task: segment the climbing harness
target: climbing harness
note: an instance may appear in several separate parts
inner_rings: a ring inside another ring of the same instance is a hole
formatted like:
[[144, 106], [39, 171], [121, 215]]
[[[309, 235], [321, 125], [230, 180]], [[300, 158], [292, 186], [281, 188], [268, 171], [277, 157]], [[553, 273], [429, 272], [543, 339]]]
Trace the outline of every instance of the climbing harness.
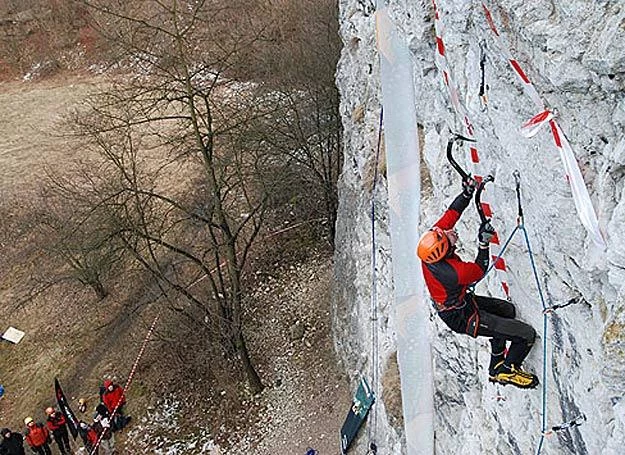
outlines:
[[537, 108], [541, 111], [535, 118], [539, 116], [552, 116], [543, 122], [549, 124], [555, 145], [559, 152], [563, 163], [567, 180], [570, 185], [575, 206], [582, 224], [587, 230], [595, 244], [604, 249], [606, 248], [605, 241], [598, 225], [598, 220], [580, 169], [570, 144], [553, 115], [553, 110], [546, 109], [545, 105], [533, 84], [518, 62], [512, 55], [510, 49], [505, 43], [496, 26], [491, 11], [483, 1], [482, 6], [488, 24], [502, 53], [514, 71], [521, 80], [526, 94], [531, 98]]

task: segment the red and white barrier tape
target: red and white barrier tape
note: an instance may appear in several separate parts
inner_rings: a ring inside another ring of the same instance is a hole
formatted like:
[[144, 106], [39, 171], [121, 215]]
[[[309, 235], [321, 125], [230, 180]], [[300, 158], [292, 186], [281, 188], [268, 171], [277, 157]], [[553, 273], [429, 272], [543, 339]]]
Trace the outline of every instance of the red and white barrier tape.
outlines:
[[[451, 102], [457, 116], [463, 123], [466, 137], [473, 139], [475, 131], [467, 111], [460, 99], [458, 87], [453, 79], [447, 59], [445, 46], [443, 38], [444, 30], [444, 26], [441, 20], [441, 13], [435, 0], [431, 0], [434, 8], [436, 39], [436, 50], [435, 59], [437, 67], [442, 75], [444, 84], [447, 88]], [[474, 143], [469, 143], [470, 160], [472, 164], [474, 178], [479, 182], [483, 179], [483, 171], [480, 170], [481, 164], [478, 150]], [[507, 271], [503, 258], [500, 258], [495, 265], [496, 272], [498, 277], [501, 282], [502, 288], [507, 298], [510, 299]], [[485, 216], [492, 219], [493, 213], [492, 206], [486, 193], [484, 193], [482, 201], [482, 206]], [[501, 248], [499, 236], [496, 234], [492, 241], [492, 245], [493, 260], [499, 256]]]
[[509, 47], [504, 41], [494, 22], [493, 16], [486, 4], [482, 1], [482, 6], [489, 26], [501, 51], [513, 69], [524, 85], [524, 90], [541, 112], [524, 124], [521, 129], [522, 133], [527, 137], [531, 137], [538, 133], [542, 125], [549, 124], [554, 142], [561, 156], [567, 179], [570, 185], [575, 205], [579, 218], [595, 243], [602, 248], [607, 247], [599, 227], [597, 217], [591, 201], [590, 196], [571, 146], [554, 117], [552, 110], [546, 108], [538, 92], [518, 62], [512, 55]]
[[[149, 341], [158, 321], [160, 314], [157, 314], [152, 323], [143, 341], [142, 345], [133, 365], [127, 379], [126, 383], [124, 387], [122, 396], [124, 396], [129, 388], [133, 378], [138, 366], [140, 360], [143, 355]], [[95, 445], [89, 453], [90, 455], [94, 455], [96, 453], [106, 431], [102, 431], [98, 438]], [[115, 415], [117, 411], [120, 406], [121, 401], [121, 397], [110, 415], [110, 419], [111, 424]]]

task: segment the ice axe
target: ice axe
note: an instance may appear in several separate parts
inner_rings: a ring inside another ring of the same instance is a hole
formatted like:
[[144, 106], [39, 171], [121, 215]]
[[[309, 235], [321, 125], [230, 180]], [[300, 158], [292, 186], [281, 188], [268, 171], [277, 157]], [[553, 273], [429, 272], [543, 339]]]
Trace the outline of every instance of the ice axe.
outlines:
[[460, 141], [476, 142], [474, 139], [468, 138], [456, 133], [449, 139], [447, 146], [446, 154], [449, 161], [453, 168], [459, 173], [461, 177], [463, 182], [468, 180], [472, 178], [470, 174], [465, 171], [455, 160], [453, 156], [453, 146], [456, 141]]
[[475, 196], [475, 201], [477, 209], [480, 219], [482, 223], [490, 223], [490, 219], [485, 215], [481, 200], [482, 191], [483, 191], [486, 184], [490, 182], [494, 182], [494, 178], [492, 175], [488, 175], [479, 181], [476, 191]]

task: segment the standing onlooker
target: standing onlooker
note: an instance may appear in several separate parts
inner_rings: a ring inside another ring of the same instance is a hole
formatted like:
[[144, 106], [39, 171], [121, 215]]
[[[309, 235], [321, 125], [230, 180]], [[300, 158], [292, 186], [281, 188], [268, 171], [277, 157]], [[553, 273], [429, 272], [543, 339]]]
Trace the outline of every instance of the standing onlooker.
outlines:
[[71, 450], [68, 431], [65, 417], [61, 412], [57, 412], [54, 408], [48, 407], [45, 411], [47, 418], [47, 427], [52, 433], [62, 455], [66, 455], [71, 454]]
[[25, 452], [23, 444], [23, 436], [19, 433], [15, 432], [11, 432], [8, 428], [5, 428], [0, 431], [2, 438], [2, 442], [0, 442], [0, 455], [25, 455]]
[[47, 427], [40, 423], [35, 423], [32, 417], [25, 417], [24, 422], [27, 428], [24, 434], [26, 440], [33, 452], [39, 455], [53, 455], [48, 444], [51, 440], [49, 431]]
[[105, 380], [104, 383], [104, 389], [101, 394], [102, 401], [108, 410], [111, 416], [116, 407], [118, 407], [112, 420], [112, 430], [117, 431], [122, 429], [126, 426], [130, 419], [130, 417], [124, 417], [124, 408], [126, 401], [123, 388], [109, 380]]

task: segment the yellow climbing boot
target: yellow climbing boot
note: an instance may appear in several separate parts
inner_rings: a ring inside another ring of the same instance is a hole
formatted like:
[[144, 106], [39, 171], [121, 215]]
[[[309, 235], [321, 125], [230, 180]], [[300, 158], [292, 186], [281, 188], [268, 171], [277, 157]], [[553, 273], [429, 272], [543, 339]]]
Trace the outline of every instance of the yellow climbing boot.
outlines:
[[504, 362], [500, 362], [489, 375], [489, 381], [492, 382], [504, 385], [510, 384], [520, 388], [529, 389], [535, 388], [539, 384], [539, 380], [534, 374], [524, 371], [519, 368], [517, 368], [513, 365], [509, 367], [504, 364]]

